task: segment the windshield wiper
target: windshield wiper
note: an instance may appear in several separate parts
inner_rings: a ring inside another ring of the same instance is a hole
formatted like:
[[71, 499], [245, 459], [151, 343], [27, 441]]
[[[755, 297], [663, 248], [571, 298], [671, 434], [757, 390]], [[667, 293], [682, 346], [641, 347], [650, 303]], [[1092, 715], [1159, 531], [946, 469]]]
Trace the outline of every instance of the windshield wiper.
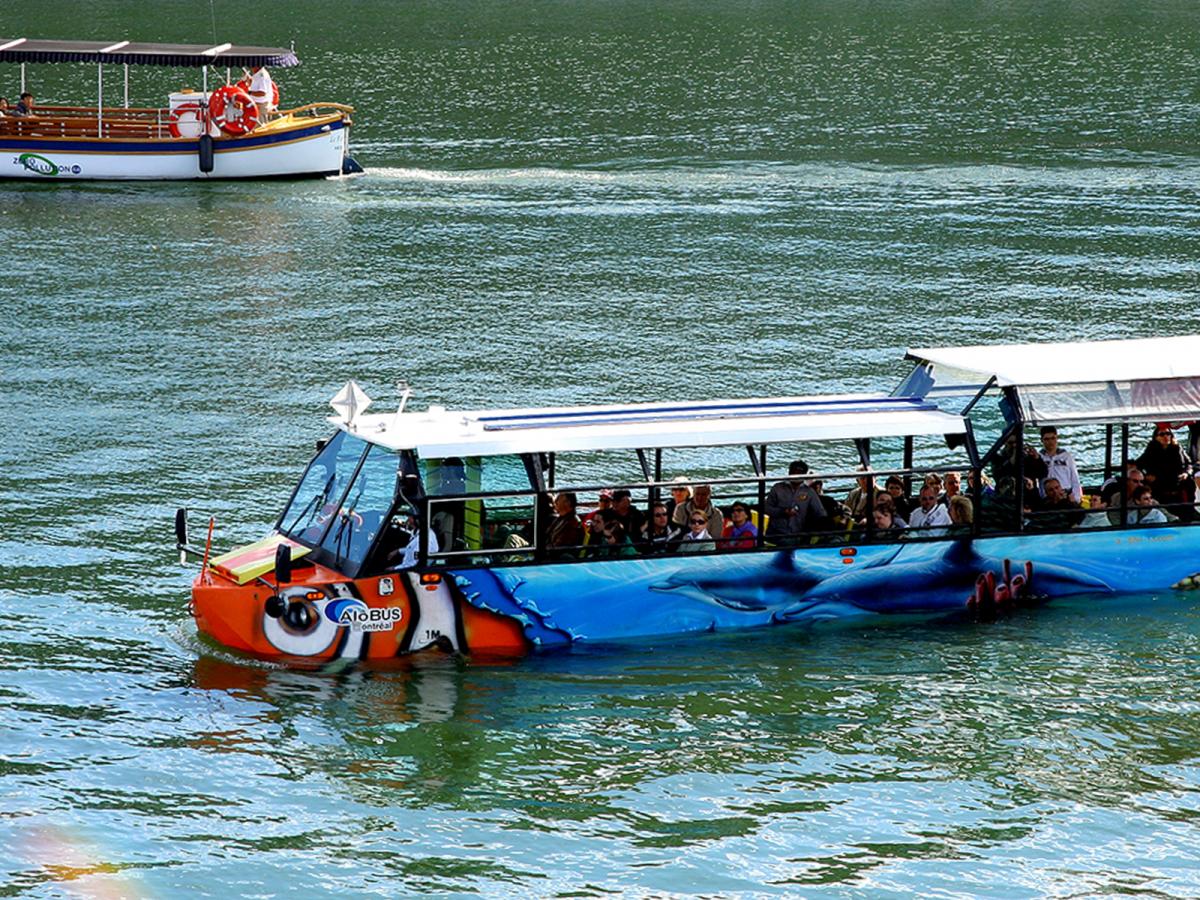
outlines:
[[284, 533], [291, 535], [295, 528], [299, 525], [300, 521], [313, 512], [319, 505], [323, 506], [332, 491], [336, 477], [336, 473], [331, 475], [325, 484], [324, 488], [320, 494], [314, 495], [306, 505], [302, 508], [293, 521], [290, 527], [284, 529]]
[[363, 488], [361, 487], [348, 507], [341, 512], [342, 520], [334, 540], [334, 565], [340, 562], [343, 554], [342, 547], [342, 539], [345, 534], [345, 552], [349, 552], [354, 529], [353, 520], [357, 503], [361, 496]]

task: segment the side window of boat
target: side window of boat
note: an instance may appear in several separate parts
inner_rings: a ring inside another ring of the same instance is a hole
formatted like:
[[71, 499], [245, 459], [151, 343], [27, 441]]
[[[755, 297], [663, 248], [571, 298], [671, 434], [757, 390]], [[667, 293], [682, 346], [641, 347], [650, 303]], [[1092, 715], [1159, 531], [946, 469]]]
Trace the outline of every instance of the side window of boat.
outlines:
[[[431, 527], [440, 550], [456, 552], [522, 548], [532, 542], [535, 498], [530, 495], [529, 477], [519, 456], [500, 456], [430, 459], [421, 461], [422, 476], [430, 502]], [[452, 496], [482, 492], [494, 495], [485, 498], [462, 500]]]

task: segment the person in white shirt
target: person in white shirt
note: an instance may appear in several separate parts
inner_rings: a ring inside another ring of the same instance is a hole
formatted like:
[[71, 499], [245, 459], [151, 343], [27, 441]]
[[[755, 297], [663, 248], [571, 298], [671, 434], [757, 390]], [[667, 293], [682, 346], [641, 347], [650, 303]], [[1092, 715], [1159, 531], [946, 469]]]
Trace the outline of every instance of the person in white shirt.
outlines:
[[1130, 499], [1132, 506], [1128, 509], [1126, 523], [1131, 525], [1150, 524], [1164, 524], [1169, 521], [1166, 515], [1153, 499], [1150, 489], [1144, 485], [1133, 490]]
[[912, 512], [909, 518], [909, 529], [940, 529], [936, 531], [928, 531], [933, 534], [942, 533], [941, 529], [948, 528], [952, 523], [946, 506], [939, 504], [936, 489], [927, 483], [921, 490], [919, 496], [919, 507]]
[[1066, 494], [1077, 504], [1081, 502], [1082, 488], [1075, 461], [1071, 453], [1058, 447], [1058, 435], [1055, 426], [1046, 426], [1041, 428], [1041, 439], [1044, 449], [1038, 453], [1047, 468], [1047, 474], [1039, 486], [1040, 496], [1045, 497], [1045, 482], [1056, 478]]
[[256, 66], [251, 73], [250, 84], [248, 92], [251, 98], [255, 102], [258, 112], [259, 122], [266, 122], [273, 107], [274, 94], [273, 81], [265, 66]]

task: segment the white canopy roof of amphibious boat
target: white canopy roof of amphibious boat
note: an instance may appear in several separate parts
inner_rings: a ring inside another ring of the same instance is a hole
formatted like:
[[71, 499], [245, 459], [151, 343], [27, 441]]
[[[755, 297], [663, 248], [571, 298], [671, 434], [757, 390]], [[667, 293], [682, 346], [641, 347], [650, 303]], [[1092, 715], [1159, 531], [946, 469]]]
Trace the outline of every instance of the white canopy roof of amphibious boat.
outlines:
[[963, 382], [981, 384], [994, 376], [999, 386], [1072, 385], [1200, 377], [1200, 334], [1175, 337], [1079, 342], [968, 346], [947, 348], [909, 349], [907, 359], [954, 371], [941, 374], [938, 381], [954, 380], [954, 374], [963, 373]]
[[329, 419], [339, 427], [366, 440], [389, 448], [416, 450], [423, 458], [664, 447], [687, 447], [887, 437], [960, 435], [968, 430], [963, 417], [939, 411], [934, 403], [919, 398], [872, 395], [834, 395], [826, 396], [553, 408], [452, 411], [432, 406], [428, 411], [357, 415], [351, 424], [336, 416]]
[[907, 395], [932, 396], [961, 394], [964, 387], [973, 392], [995, 377], [997, 386], [1016, 389], [1023, 419], [1030, 423], [1108, 423], [1159, 420], [1182, 421], [1200, 418], [1200, 334], [1174, 337], [1047, 344], [992, 345], [910, 350], [906, 356], [919, 364], [899, 391]]

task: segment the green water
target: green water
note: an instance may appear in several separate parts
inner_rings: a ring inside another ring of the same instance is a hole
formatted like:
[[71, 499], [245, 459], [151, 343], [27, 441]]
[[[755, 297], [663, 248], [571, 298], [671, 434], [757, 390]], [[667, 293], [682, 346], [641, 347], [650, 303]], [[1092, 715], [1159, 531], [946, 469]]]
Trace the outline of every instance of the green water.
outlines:
[[[345, 181], [257, 185], [0, 185], [0, 352], [0, 896], [482, 895], [1193, 896], [1200, 892], [1198, 602], [1192, 594], [1078, 600], [987, 626], [850, 625], [595, 648], [493, 668], [446, 660], [405, 670], [318, 676], [236, 663], [198, 642], [185, 607], [189, 575], [171, 553], [170, 515], [179, 504], [217, 517], [220, 546], [261, 536], [325, 426], [326, 400], [350, 376], [390, 407], [396, 380], [409, 379], [420, 403], [508, 405], [891, 388], [905, 347], [996, 340], [1069, 340], [1198, 332], [1197, 8], [1188, 3], [599, 3], [384, 3], [144, 4], [53, 1], [6, 15], [14, 36], [192, 41], [216, 40], [295, 45], [304, 65], [278, 75], [287, 102], [342, 100], [357, 106], [352, 150], [369, 174]], [[39, 100], [83, 104], [95, 96], [92, 68], [30, 67]], [[134, 102], [157, 102], [186, 78], [136, 71]], [[0, 66], [0, 93], [16, 94], [16, 70]]]

